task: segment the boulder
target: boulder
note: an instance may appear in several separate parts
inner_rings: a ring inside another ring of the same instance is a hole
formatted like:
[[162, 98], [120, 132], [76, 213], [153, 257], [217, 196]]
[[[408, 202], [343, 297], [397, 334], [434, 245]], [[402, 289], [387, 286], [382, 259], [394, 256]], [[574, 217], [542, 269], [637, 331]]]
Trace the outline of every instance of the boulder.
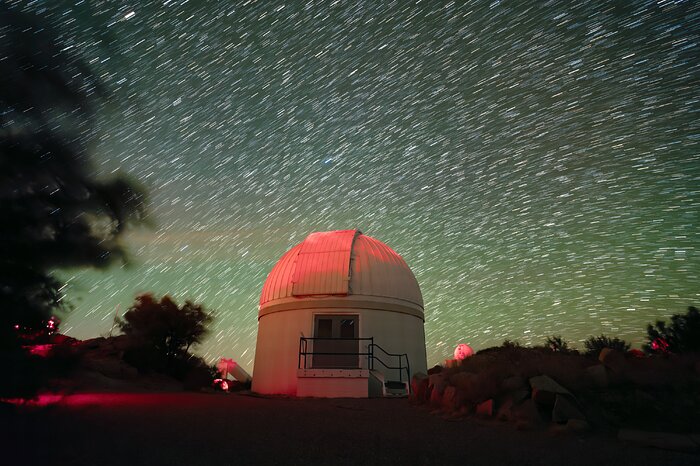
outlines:
[[428, 392], [428, 386], [429, 380], [427, 375], [419, 372], [419, 373], [414, 374], [411, 380], [411, 392], [408, 400], [421, 404], [427, 402]]
[[599, 361], [609, 369], [614, 372], [618, 374], [623, 374], [626, 370], [626, 361], [624, 353], [610, 348], [603, 348], [600, 352], [599, 357]]
[[436, 408], [440, 408], [442, 404], [443, 392], [443, 391], [434, 388], [430, 390], [429, 402], [432, 407]]
[[641, 445], [663, 449], [688, 452], [695, 452], [700, 451], [700, 446], [688, 435], [674, 433], [658, 432], [651, 432], [623, 429], [618, 432], [618, 439]]
[[467, 372], [457, 372], [450, 377], [450, 383], [456, 387], [462, 390], [468, 390], [472, 387], [475, 382], [477, 377], [476, 374], [471, 373]]
[[530, 378], [529, 382], [532, 389], [532, 398], [537, 404], [548, 406], [553, 406], [556, 400], [556, 395], [559, 394], [574, 397], [569, 391], [547, 375], [542, 375]]
[[571, 432], [578, 433], [582, 433], [590, 431], [591, 427], [589, 423], [585, 420], [572, 418], [567, 421], [566, 425], [566, 429]]
[[581, 412], [574, 403], [570, 402], [565, 395], [557, 394], [555, 397], [555, 402], [552, 411], [552, 421], [561, 424], [567, 423], [571, 419], [585, 420], [585, 416]]
[[512, 397], [509, 397], [498, 403], [498, 407], [499, 405], [496, 415], [497, 419], [504, 422], [508, 421], [512, 421], [515, 419], [512, 412], [514, 403]]
[[443, 369], [440, 365], [435, 365], [435, 366], [429, 369], [428, 370], [428, 375], [431, 375], [436, 374], [442, 372], [442, 368]]
[[527, 399], [522, 403], [513, 406], [510, 411], [513, 418], [516, 422], [516, 427], [520, 430], [529, 430], [542, 423], [543, 420], [533, 400], [531, 399]]
[[428, 383], [429, 401], [431, 406], [435, 407], [439, 407], [442, 403], [442, 396], [444, 391], [447, 386], [446, 378], [444, 373], [438, 372], [428, 376]]
[[444, 412], [451, 413], [458, 413], [461, 408], [463, 404], [464, 398], [462, 394], [456, 387], [452, 386], [447, 386], [443, 393], [441, 403], [442, 408]]
[[440, 392], [444, 391], [447, 384], [445, 374], [443, 373], [437, 373], [428, 376], [428, 387], [433, 391], [437, 388]]
[[524, 377], [520, 376], [512, 376], [504, 379], [501, 383], [501, 389], [506, 392], [515, 392], [523, 388], [527, 388], [527, 381]]
[[492, 398], [481, 403], [476, 406], [476, 410], [475, 412], [477, 416], [486, 417], [492, 417], [494, 413], [494, 401]]
[[601, 364], [596, 364], [585, 369], [585, 375], [587, 380], [591, 386], [598, 388], [607, 388], [609, 384], [608, 376], [606, 367]]
[[463, 392], [465, 399], [477, 403], [499, 395], [500, 382], [496, 376], [484, 373], [476, 374], [465, 372], [459, 372], [450, 376], [450, 383]]
[[524, 387], [519, 389], [512, 393], [513, 404], [516, 405], [521, 403], [526, 400], [531, 398], [531, 391], [529, 387]]

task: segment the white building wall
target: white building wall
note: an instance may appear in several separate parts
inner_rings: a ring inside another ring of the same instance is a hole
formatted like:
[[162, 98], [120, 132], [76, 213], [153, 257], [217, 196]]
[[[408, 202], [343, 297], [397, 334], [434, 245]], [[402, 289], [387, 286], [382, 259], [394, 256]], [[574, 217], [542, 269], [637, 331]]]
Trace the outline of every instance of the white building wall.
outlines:
[[[314, 316], [318, 314], [336, 315], [351, 314], [359, 315], [359, 338], [374, 337], [374, 342], [390, 353], [407, 353], [409, 358], [411, 373], [421, 372], [427, 373], [427, 366], [423, 320], [412, 315], [389, 311], [369, 309], [335, 308], [331, 309], [306, 309], [276, 312], [264, 315], [259, 319], [252, 387], [252, 391], [263, 394], [274, 394], [297, 395], [297, 377], [299, 342], [300, 336], [313, 337], [313, 328]], [[396, 380], [397, 373], [385, 370], [381, 364], [375, 361], [375, 369], [384, 372], [388, 379]], [[396, 358], [390, 358], [375, 350], [375, 354], [391, 366], [396, 364]], [[366, 342], [361, 342], [360, 351], [365, 352]], [[360, 359], [362, 368], [366, 368], [366, 358]]]

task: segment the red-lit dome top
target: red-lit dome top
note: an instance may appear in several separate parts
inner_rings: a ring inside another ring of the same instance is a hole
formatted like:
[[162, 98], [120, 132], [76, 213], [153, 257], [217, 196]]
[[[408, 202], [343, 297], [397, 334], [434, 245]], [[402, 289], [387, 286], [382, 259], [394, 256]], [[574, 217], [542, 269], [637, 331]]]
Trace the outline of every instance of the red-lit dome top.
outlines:
[[402, 257], [383, 242], [362, 234], [359, 230], [340, 230], [336, 231], [312, 233], [302, 242], [285, 253], [271, 271], [263, 287], [260, 302], [260, 316], [273, 312], [305, 308], [328, 307], [352, 307], [385, 310], [408, 313], [423, 318], [423, 300], [416, 278]]

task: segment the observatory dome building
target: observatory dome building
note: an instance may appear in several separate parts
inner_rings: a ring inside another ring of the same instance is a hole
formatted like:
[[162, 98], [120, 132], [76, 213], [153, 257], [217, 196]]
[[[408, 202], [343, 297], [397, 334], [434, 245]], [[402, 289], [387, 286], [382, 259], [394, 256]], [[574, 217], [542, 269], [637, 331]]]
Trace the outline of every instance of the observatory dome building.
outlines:
[[427, 372], [424, 327], [423, 299], [416, 278], [402, 257], [385, 244], [355, 229], [313, 233], [281, 257], [265, 281], [259, 303], [258, 328], [252, 390], [264, 394], [285, 394], [294, 396], [339, 397], [398, 396], [408, 394], [411, 375], [417, 372]]

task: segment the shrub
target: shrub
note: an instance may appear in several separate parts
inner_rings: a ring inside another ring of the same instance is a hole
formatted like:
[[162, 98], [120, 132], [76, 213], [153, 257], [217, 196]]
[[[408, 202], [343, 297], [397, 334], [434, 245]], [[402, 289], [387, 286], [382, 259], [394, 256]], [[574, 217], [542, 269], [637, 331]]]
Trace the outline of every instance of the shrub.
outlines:
[[631, 345], [625, 341], [616, 337], [612, 338], [603, 335], [597, 337], [591, 336], [584, 342], [585, 350], [586, 348], [585, 355], [590, 356], [597, 357], [603, 348], [608, 348], [619, 351], [624, 352], [628, 351], [630, 349]]
[[644, 351], [648, 353], [678, 353], [700, 352], [700, 311], [691, 305], [685, 315], [675, 314], [671, 317], [671, 324], [667, 327], [665, 321], [658, 320], [653, 327], [650, 323], [647, 327], [647, 337], [648, 343], [643, 345]]
[[125, 314], [123, 320], [119, 322], [120, 328], [133, 344], [132, 348], [124, 354], [125, 361], [144, 372], [152, 371], [169, 373], [176, 377], [182, 377], [190, 369], [192, 357], [189, 352], [190, 347], [199, 343], [208, 332], [208, 326], [213, 320], [212, 315], [206, 312], [202, 306], [188, 301], [180, 307], [168, 295], [158, 300], [148, 293], [137, 297], [136, 302]]
[[569, 348], [568, 343], [560, 336], [555, 335], [546, 338], [545, 343], [545, 347], [555, 352], [560, 352], [567, 353], [571, 351]]

